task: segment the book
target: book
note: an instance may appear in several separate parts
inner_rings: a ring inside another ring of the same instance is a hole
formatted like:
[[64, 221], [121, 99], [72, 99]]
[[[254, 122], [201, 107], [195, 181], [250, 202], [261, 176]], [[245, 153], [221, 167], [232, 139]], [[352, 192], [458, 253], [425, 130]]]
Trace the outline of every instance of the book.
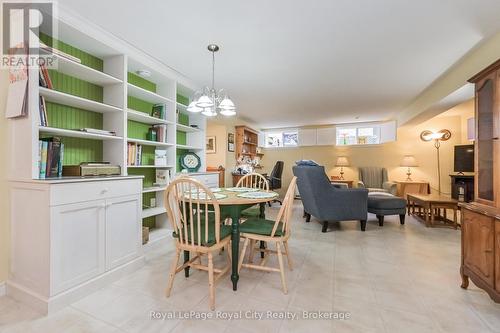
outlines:
[[62, 177], [63, 168], [64, 152], [64, 143], [61, 142], [60, 147], [60, 152], [58, 168], [58, 177]]
[[41, 179], [45, 179], [46, 177], [47, 156], [48, 150], [48, 142], [44, 140], [40, 140], [41, 144], [41, 151], [39, 175], [40, 180]]
[[40, 65], [40, 69], [42, 72], [44, 79], [46, 83], [46, 88], [51, 89], [53, 89], [52, 81], [51, 81], [49, 72], [45, 65], [41, 64], [43, 65]]
[[135, 165], [140, 166], [142, 163], [142, 145], [137, 144], [136, 154], [136, 158]]
[[166, 105], [164, 104], [155, 104], [152, 108], [151, 116], [157, 118], [161, 119], [165, 119], [165, 113]]
[[39, 104], [40, 122], [40, 126], [48, 126], [48, 121], [46, 105], [45, 100], [43, 96], [40, 96], [39, 100]]
[[157, 166], [167, 166], [167, 150], [161, 149], [155, 149], [155, 156], [154, 165]]
[[168, 185], [169, 179], [169, 174], [168, 170], [162, 169], [156, 169], [156, 180], [155, 184], [158, 185]]
[[52, 137], [48, 138], [41, 139], [48, 142], [47, 150], [47, 154], [45, 174], [45, 178], [57, 177], [59, 174], [59, 168], [61, 149], [61, 141], [59, 137]]

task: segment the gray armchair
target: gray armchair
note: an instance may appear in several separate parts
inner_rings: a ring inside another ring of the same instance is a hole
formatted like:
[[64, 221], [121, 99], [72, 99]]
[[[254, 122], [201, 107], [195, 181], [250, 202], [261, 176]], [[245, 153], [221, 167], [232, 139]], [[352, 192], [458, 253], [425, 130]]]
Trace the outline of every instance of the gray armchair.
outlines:
[[359, 176], [358, 187], [367, 188], [371, 192], [386, 192], [391, 194], [396, 195], [397, 189], [397, 184], [393, 182], [388, 181], [387, 169], [380, 167], [359, 167]]
[[368, 192], [366, 189], [356, 188], [355, 189], [339, 188], [331, 184], [326, 174], [323, 166], [301, 166], [293, 166], [293, 173], [297, 178], [298, 189], [303, 203], [306, 222], [309, 222], [311, 215], [323, 222], [322, 233], [327, 231], [329, 221], [338, 221], [359, 220], [361, 224], [361, 230], [365, 231], [367, 216], [367, 202]]

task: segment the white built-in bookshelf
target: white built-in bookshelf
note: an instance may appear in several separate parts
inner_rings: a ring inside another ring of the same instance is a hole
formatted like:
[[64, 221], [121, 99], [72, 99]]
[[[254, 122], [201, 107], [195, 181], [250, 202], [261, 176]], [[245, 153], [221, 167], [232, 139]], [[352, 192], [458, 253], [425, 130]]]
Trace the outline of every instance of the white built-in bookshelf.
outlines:
[[[188, 97], [199, 88], [188, 79], [169, 67], [112, 35], [95, 26], [90, 26], [74, 16], [61, 13], [58, 23], [56, 39], [102, 60], [102, 71], [68, 59], [62, 56], [56, 56], [58, 62], [57, 71], [68, 76], [102, 87], [102, 101], [81, 97], [61, 90], [39, 87], [39, 71], [34, 68], [29, 70], [28, 95], [29, 115], [25, 118], [15, 120], [10, 122], [11, 151], [9, 160], [10, 178], [14, 180], [39, 179], [39, 141], [40, 137], [53, 136], [82, 140], [82, 145], [90, 140], [101, 142], [102, 160], [121, 167], [121, 176], [140, 175], [142, 171], [147, 176], [157, 169], [169, 170], [172, 177], [178, 171], [178, 152], [187, 150], [196, 152], [202, 161], [201, 171], [205, 170], [205, 138], [206, 120], [204, 116], [187, 112], [186, 107], [176, 96], [180, 95]], [[76, 128], [68, 128], [53, 126], [49, 117], [48, 126], [41, 126], [39, 110], [39, 96], [43, 96], [46, 102], [76, 108], [97, 114], [102, 118], [102, 130], [115, 131], [116, 135], [97, 134], [80, 131]], [[141, 165], [128, 165], [128, 142], [156, 149], [163, 149], [167, 151], [167, 166], [157, 166], [153, 164]], [[165, 208], [163, 204], [163, 193], [165, 186], [156, 187], [145, 183], [143, 193], [147, 198], [156, 197], [156, 207], [147, 207], [149, 203], [144, 202], [142, 218], [156, 218], [156, 227], [163, 236], [169, 234], [160, 230], [167, 227]], [[160, 142], [130, 136], [129, 121], [146, 125], [165, 125], [167, 130], [165, 140]], [[135, 98], [148, 103], [165, 105], [165, 115], [163, 119], [156, 118], [147, 113], [131, 108], [128, 102], [128, 96]], [[150, 71], [151, 75], [145, 79], [156, 85], [155, 93], [128, 81], [129, 73], [136, 73], [142, 70]], [[186, 116], [181, 116], [186, 122], [180, 123], [177, 111]], [[186, 140], [178, 141], [177, 131], [185, 134], [179, 135]], [[159, 239], [153, 235], [150, 239]], [[60, 181], [64, 183], [64, 177]]]

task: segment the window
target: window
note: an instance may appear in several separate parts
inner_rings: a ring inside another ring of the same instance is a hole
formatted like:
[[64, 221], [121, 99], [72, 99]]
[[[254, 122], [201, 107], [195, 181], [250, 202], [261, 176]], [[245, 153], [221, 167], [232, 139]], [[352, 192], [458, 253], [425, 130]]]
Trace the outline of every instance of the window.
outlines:
[[294, 147], [298, 146], [298, 130], [285, 130], [287, 131], [271, 132], [266, 133], [265, 146], [270, 148], [285, 147]]
[[364, 126], [362, 127], [337, 127], [336, 141], [337, 145], [355, 145], [376, 144], [380, 144], [380, 126]]

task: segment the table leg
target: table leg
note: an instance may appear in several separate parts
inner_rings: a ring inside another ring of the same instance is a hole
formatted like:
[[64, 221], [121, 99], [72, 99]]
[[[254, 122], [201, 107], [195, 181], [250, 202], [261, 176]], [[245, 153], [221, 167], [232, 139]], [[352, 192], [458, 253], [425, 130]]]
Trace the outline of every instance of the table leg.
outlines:
[[[260, 218], [265, 219], [265, 203], [260, 203]], [[265, 249], [265, 243], [264, 241], [260, 241], [260, 249]], [[264, 259], [265, 254], [262, 250], [260, 253], [262, 259], [263, 257]]]
[[434, 226], [435, 212], [434, 208], [431, 205], [430, 210], [430, 223], [433, 227]]
[[[188, 251], [184, 251], [184, 263], [188, 262], [190, 259], [190, 252]], [[184, 269], [185, 273], [185, 277], [188, 278], [189, 276], [189, 269], [190, 267], [188, 266]]]
[[232, 245], [232, 269], [231, 280], [233, 284], [233, 290], [236, 291], [237, 289], [237, 285], [239, 278], [238, 270], [239, 252], [239, 243], [240, 239], [239, 224], [240, 215], [236, 209], [232, 209], [231, 213], [232, 225], [232, 237], [231, 241]]

